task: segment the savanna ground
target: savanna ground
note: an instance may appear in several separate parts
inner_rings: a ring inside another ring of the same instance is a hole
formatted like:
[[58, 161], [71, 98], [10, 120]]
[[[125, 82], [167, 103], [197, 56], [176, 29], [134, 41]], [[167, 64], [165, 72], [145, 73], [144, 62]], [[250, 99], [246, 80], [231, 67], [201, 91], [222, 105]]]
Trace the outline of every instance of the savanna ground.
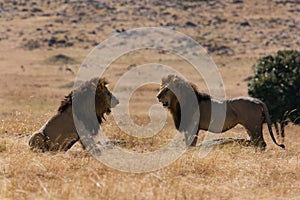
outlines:
[[[122, 2], [104, 2], [95, 1], [91, 4], [73, 1], [68, 4], [63, 1], [52, 1], [48, 4], [44, 1], [1, 1], [0, 58], [0, 117], [0, 199], [7, 199], [300, 199], [300, 146], [299, 127], [291, 125], [286, 128], [285, 151], [273, 144], [265, 126], [264, 135], [268, 146], [266, 152], [256, 152], [253, 148], [234, 145], [216, 148], [204, 158], [198, 158], [199, 148], [191, 148], [177, 160], [169, 166], [153, 172], [137, 174], [121, 172], [106, 166], [94, 158], [77, 144], [67, 153], [34, 153], [27, 146], [30, 134], [38, 129], [54, 114], [64, 96], [72, 89], [74, 79], [79, 66], [94, 46], [118, 30], [149, 26], [160, 26], [173, 28], [190, 36], [204, 46], [215, 61], [223, 78], [227, 97], [247, 95], [247, 80], [253, 73], [252, 66], [258, 57], [269, 54], [281, 49], [299, 49], [300, 41], [299, 34], [300, 30], [299, 1], [278, 1], [205, 1], [195, 2], [191, 1], [171, 2], [153, 1], [144, 3], [132, 1]], [[122, 57], [115, 61], [107, 73], [112, 88], [117, 80], [131, 67], [151, 62], [162, 63], [172, 67], [186, 75], [204, 91], [206, 90], [203, 80], [193, 72], [188, 64], [177, 57], [165, 53], [149, 51], [140, 51]], [[134, 138], [121, 132], [110, 115], [102, 127], [112, 139], [122, 141], [121, 146], [130, 150], [140, 152], [152, 151], [170, 140], [174, 127], [170, 118], [163, 129], [151, 139]], [[130, 106], [132, 119], [143, 126], [149, 122], [148, 111], [151, 105], [158, 103], [155, 97], [159, 86], [152, 84], [138, 89], [132, 97]], [[239, 126], [221, 135], [233, 137], [247, 137], [245, 130]], [[204, 132], [201, 130], [198, 144], [203, 138]], [[66, 55], [69, 59], [56, 55]]]

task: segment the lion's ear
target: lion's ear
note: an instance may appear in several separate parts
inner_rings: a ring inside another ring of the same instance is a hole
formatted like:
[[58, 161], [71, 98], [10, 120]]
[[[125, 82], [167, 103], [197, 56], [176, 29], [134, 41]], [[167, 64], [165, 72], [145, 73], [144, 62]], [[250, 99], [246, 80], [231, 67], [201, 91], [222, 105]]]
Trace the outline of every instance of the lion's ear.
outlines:
[[100, 85], [101, 90], [102, 89], [106, 88], [107, 84], [102, 82]]
[[167, 83], [168, 77], [163, 77], [162, 79], [161, 86], [165, 85]]
[[175, 74], [172, 78], [172, 81], [175, 82], [181, 79], [176, 75]]
[[190, 82], [188, 82], [181, 78], [177, 76], [174, 80], [175, 81], [173, 81], [176, 88], [182, 91], [188, 91], [191, 87], [189, 83]]
[[169, 77], [168, 78], [169, 82], [172, 81], [176, 80], [178, 77], [177, 75], [171, 74], [167, 76]]
[[163, 77], [162, 80], [162, 85], [161, 83], [162, 86], [173, 82], [174, 80], [175, 75], [171, 74], [170, 73], [167, 77]]
[[108, 83], [105, 79], [100, 79], [99, 82], [99, 84], [98, 84], [101, 89], [103, 89], [107, 87]]
[[183, 80], [178, 77], [179, 76], [174, 75], [172, 81], [177, 89], [178, 88], [179, 88], [180, 85], [181, 87]]
[[165, 85], [170, 81], [168, 81], [169, 79], [169, 75], [166, 77], [162, 77], [161, 86], [160, 84], [161, 87]]

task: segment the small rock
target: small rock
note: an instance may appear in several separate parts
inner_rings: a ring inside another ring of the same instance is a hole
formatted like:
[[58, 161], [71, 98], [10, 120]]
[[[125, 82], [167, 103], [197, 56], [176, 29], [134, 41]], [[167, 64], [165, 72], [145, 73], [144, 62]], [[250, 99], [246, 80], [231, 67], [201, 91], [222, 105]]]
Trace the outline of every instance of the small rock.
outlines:
[[189, 21], [185, 23], [185, 26], [191, 27], [195, 27], [198, 26], [194, 23]]
[[43, 10], [39, 8], [34, 8], [30, 11], [34, 13], [40, 12], [43, 12]]
[[246, 22], [241, 22], [240, 25], [245, 27], [246, 26], [250, 26], [249, 22], [245, 21]]

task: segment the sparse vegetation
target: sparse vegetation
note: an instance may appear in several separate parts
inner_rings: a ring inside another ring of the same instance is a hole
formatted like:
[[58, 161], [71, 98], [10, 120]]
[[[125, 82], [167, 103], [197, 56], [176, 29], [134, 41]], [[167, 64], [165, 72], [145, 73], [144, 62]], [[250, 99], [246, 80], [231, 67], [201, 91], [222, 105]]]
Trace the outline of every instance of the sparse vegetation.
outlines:
[[32, 50], [40, 48], [40, 44], [39, 41], [32, 39], [29, 40], [24, 42], [23, 44], [23, 48], [30, 50]]
[[5, 151], [6, 149], [6, 141], [4, 140], [0, 140], [0, 153]]
[[75, 64], [79, 62], [75, 60], [76, 59], [70, 57], [63, 54], [59, 54], [52, 56], [46, 59], [45, 62], [47, 64], [54, 65], [71, 64]]
[[[27, 146], [29, 136], [19, 137], [11, 134], [5, 137], [6, 145], [6, 150], [1, 152], [0, 167], [0, 195], [1, 199], [106, 199], [196, 199], [200, 198], [211, 199], [217, 198], [232, 199], [249, 199], [254, 198], [268, 199], [291, 198], [300, 195], [299, 189], [300, 185], [300, 176], [297, 172], [300, 168], [298, 142], [288, 140], [288, 151], [283, 151], [273, 146], [263, 153], [255, 152], [252, 147], [247, 148], [236, 145], [230, 145], [220, 148], [215, 148], [207, 157], [200, 159], [198, 155], [198, 148], [191, 148], [176, 161], [167, 167], [150, 173], [135, 174], [122, 172], [109, 168], [94, 158], [87, 152], [83, 151], [79, 144], [72, 147], [68, 153], [33, 153]], [[116, 126], [108, 121], [104, 127], [108, 130], [115, 130]], [[127, 145], [133, 148], [138, 146], [133, 141], [127, 140]], [[168, 132], [174, 130], [171, 125], [162, 131]], [[290, 132], [294, 129], [289, 128]]]

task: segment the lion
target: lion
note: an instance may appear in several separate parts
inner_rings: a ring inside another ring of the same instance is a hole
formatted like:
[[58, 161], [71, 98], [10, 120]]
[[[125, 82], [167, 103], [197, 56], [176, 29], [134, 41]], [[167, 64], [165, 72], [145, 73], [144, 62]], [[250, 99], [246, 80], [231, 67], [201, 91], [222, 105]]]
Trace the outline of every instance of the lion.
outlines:
[[[79, 137], [74, 120], [74, 116], [81, 122], [88, 133], [88, 135], [94, 135], [98, 133], [99, 127], [103, 120], [105, 120], [104, 114], [110, 115], [111, 108], [115, 107], [120, 101], [111, 93], [107, 87], [107, 81], [103, 78], [94, 78], [84, 83], [76, 89], [70, 92], [64, 99], [58, 109], [57, 114], [52, 117], [42, 126], [40, 130], [33, 134], [29, 141], [29, 148], [44, 151], [66, 151], [72, 147], [77, 141], [80, 141], [84, 149], [83, 139], [89, 140], [92, 138], [86, 137], [87, 138]], [[97, 119], [95, 123], [91, 118], [96, 114]], [[76, 108], [75, 116], [72, 108], [75, 104]], [[91, 106], [95, 104], [95, 107]]]
[[[275, 139], [272, 130], [272, 125], [267, 107], [263, 102], [258, 99], [247, 97], [241, 97], [225, 100], [219, 100], [213, 99], [210, 95], [198, 92], [196, 85], [192, 83], [190, 83], [175, 75], [169, 75], [166, 77], [162, 78], [161, 88], [157, 96], [159, 102], [171, 112], [176, 129], [185, 133], [185, 141], [187, 146], [196, 146], [197, 139], [199, 130], [204, 130], [216, 133], [221, 133], [229, 130], [239, 124], [245, 127], [250, 138], [250, 142], [257, 148], [265, 150], [266, 146], [262, 132], [263, 123], [266, 121], [270, 135], [274, 143], [280, 147], [285, 148], [284, 144], [278, 144]], [[212, 107], [218, 111], [224, 111], [224, 125], [220, 120], [217, 115], [213, 115], [212, 111]], [[191, 99], [194, 96], [196, 103], [192, 103]]]

